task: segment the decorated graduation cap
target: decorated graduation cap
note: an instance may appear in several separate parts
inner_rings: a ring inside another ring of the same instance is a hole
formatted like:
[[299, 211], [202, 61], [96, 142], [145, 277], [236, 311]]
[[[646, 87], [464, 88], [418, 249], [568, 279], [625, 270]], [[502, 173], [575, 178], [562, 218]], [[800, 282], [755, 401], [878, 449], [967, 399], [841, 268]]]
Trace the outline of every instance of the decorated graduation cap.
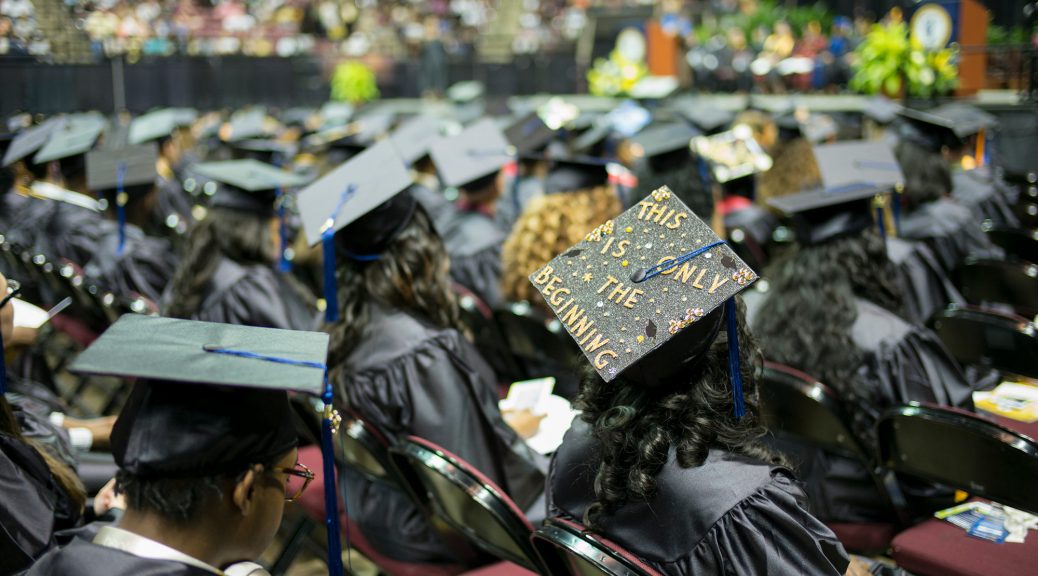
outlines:
[[727, 131], [710, 136], [695, 137], [691, 145], [697, 156], [710, 165], [715, 180], [722, 184], [768, 170], [772, 167], [772, 160], [753, 137], [752, 129], [745, 125], [740, 124]]
[[876, 199], [885, 197], [890, 191], [890, 187], [866, 183], [852, 183], [833, 189], [819, 189], [787, 196], [768, 199], [768, 204], [791, 218], [797, 240], [802, 245], [820, 245], [839, 238], [854, 235], [875, 225], [878, 221], [873, 219], [873, 208], [875, 208], [879, 222], [882, 226], [882, 207], [876, 207]]
[[2, 167], [6, 167], [40, 150], [48, 141], [52, 133], [61, 127], [66, 120], [61, 117], [54, 117], [36, 126], [25, 129], [14, 137], [3, 157]]
[[543, 149], [554, 137], [555, 131], [548, 126], [536, 111], [524, 115], [507, 127], [504, 132], [506, 138], [514, 147], [519, 155], [527, 155]]
[[389, 137], [399, 154], [406, 164], [410, 165], [429, 154], [430, 147], [441, 135], [443, 124], [440, 119], [426, 115], [420, 115], [411, 118], [402, 123]]
[[367, 149], [301, 191], [298, 195], [297, 202], [307, 240], [311, 246], [322, 243], [324, 259], [324, 294], [326, 302], [326, 322], [338, 321], [338, 303], [335, 273], [337, 254], [361, 263], [381, 259], [381, 254], [412, 219], [416, 206], [414, 197], [405, 191], [412, 183], [411, 175], [392, 142], [385, 140]]
[[223, 184], [214, 196], [211, 202], [212, 207], [222, 207], [270, 216], [274, 215], [275, 201], [279, 190], [301, 186], [307, 182], [305, 178], [280, 169], [269, 164], [249, 159], [202, 163], [195, 166], [193, 171], [202, 176]]
[[735, 304], [731, 299], [757, 279], [757, 275], [730, 248], [667, 187], [662, 187], [616, 218], [606, 222], [588, 234], [585, 239], [530, 275], [530, 279], [601, 377], [608, 382], [616, 379], [646, 387], [664, 386], [682, 376], [707, 349], [726, 325], [733, 392], [737, 417], [743, 413]]
[[33, 162], [37, 164], [84, 154], [92, 148], [103, 132], [105, 124], [103, 118], [91, 114], [68, 118], [61, 126], [51, 132], [47, 141], [35, 156]]
[[515, 151], [492, 119], [487, 118], [477, 122], [455, 135], [441, 139], [433, 145], [430, 154], [445, 186], [454, 187], [463, 187], [476, 181], [496, 173], [503, 167], [514, 159]]
[[[332, 436], [337, 416], [331, 406], [333, 395], [326, 373], [328, 334], [253, 327], [129, 314], [122, 317], [76, 359], [69, 369], [75, 373], [138, 379], [134, 389], [112, 431], [112, 453], [121, 469], [135, 475], [153, 478], [187, 478], [240, 472], [253, 463], [267, 463], [297, 446], [297, 438], [286, 390], [321, 397], [325, 403], [321, 437], [325, 478], [334, 475]], [[329, 532], [328, 558], [330, 573], [342, 573], [341, 550], [335, 482], [325, 483], [326, 521]]]
[[153, 190], [157, 175], [156, 165], [158, 158], [157, 147], [153, 144], [142, 144], [134, 146], [108, 147], [90, 152], [86, 155], [87, 178], [87, 187], [110, 203], [114, 202], [118, 224], [118, 241], [116, 253], [121, 256], [125, 247], [126, 206], [144, 197]]
[[130, 123], [128, 140], [130, 144], [139, 144], [169, 137], [179, 125], [178, 110], [169, 108], [155, 111], [136, 118]]

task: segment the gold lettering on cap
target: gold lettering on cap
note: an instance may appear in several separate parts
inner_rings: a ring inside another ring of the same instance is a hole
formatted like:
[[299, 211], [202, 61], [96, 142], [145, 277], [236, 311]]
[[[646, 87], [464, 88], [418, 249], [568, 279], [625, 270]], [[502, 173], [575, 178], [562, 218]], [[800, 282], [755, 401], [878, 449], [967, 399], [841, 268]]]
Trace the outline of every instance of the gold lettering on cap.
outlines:
[[618, 356], [616, 352], [607, 349], [598, 353], [595, 358], [594, 364], [597, 369], [603, 369], [609, 365], [607, 357], [611, 358], [615, 358]]

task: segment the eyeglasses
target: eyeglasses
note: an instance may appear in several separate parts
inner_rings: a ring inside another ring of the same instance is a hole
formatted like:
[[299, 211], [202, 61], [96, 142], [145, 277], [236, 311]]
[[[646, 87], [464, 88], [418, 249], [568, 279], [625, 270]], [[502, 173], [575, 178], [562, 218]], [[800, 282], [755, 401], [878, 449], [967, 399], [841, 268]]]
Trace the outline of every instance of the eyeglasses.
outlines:
[[315, 477], [314, 473], [305, 465], [297, 462], [293, 468], [277, 467], [272, 471], [284, 473], [289, 475], [288, 481], [285, 486], [285, 493], [286, 501], [293, 502], [298, 499]]
[[18, 281], [9, 279], [7, 282], [7, 293], [0, 302], [0, 309], [1, 309], [8, 304], [10, 300], [18, 296], [21, 291], [21, 287]]

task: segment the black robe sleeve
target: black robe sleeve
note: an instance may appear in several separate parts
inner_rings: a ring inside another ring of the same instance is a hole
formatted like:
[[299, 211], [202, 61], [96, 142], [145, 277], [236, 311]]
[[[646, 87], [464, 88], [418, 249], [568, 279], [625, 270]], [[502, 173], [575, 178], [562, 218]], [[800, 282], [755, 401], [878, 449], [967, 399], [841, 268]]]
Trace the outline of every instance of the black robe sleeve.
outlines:
[[970, 210], [976, 222], [990, 221], [993, 225], [1015, 227], [1020, 225], [1008, 202], [987, 170], [978, 169], [969, 171], [958, 171], [953, 174], [953, 184], [952, 197], [962, 205]]
[[924, 324], [936, 313], [942, 310], [949, 304], [962, 304], [966, 301], [953, 284], [928, 246], [921, 242], [911, 242], [892, 237], [887, 239], [887, 253], [897, 272], [896, 280], [903, 296], [905, 318], [911, 321]]
[[176, 266], [176, 258], [168, 241], [146, 235], [136, 226], [126, 225], [126, 240], [123, 253], [117, 255], [118, 233], [116, 222], [104, 221], [100, 227], [101, 235], [98, 241], [96, 252], [84, 267], [84, 271], [87, 276], [118, 295], [127, 296], [138, 294], [158, 304]]
[[950, 273], [969, 257], [1000, 259], [1004, 256], [1003, 251], [991, 243], [983, 230], [981, 222], [976, 222], [968, 209], [958, 204], [953, 199], [943, 199], [923, 206], [902, 218], [900, 230], [902, 238], [913, 240], [925, 241], [931, 249], [945, 271]]
[[293, 280], [275, 271], [269, 266], [257, 265], [241, 266], [225, 259], [217, 267], [209, 284], [210, 289], [193, 319], [211, 322], [294, 330], [309, 330], [313, 328], [316, 309], [305, 297], [305, 288], [296, 284]]
[[474, 293], [493, 309], [503, 303], [500, 291], [500, 280], [502, 275], [501, 250], [505, 236], [492, 220], [484, 215], [470, 212], [460, 212], [447, 224], [442, 232], [447, 250], [451, 260], [451, 275], [454, 280]]

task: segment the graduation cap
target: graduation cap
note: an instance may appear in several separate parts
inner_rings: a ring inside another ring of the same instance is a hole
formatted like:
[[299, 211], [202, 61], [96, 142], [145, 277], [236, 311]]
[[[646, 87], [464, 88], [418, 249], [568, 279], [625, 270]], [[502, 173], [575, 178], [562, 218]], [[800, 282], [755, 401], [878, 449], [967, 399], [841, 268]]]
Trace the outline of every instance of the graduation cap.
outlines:
[[2, 167], [7, 167], [37, 151], [47, 143], [53, 132], [61, 127], [66, 120], [62, 116], [49, 119], [37, 126], [28, 128], [17, 134], [11, 142], [3, 158]]
[[492, 119], [487, 118], [477, 122], [455, 135], [441, 139], [432, 146], [430, 154], [445, 186], [452, 187], [461, 187], [494, 173], [513, 160], [516, 152]]
[[609, 179], [609, 163], [603, 160], [592, 158], [561, 158], [556, 160], [549, 170], [544, 185], [545, 193], [549, 194], [582, 190], [608, 185]]
[[667, 187], [659, 188], [627, 211], [590, 232], [583, 241], [562, 253], [528, 277], [601, 377], [608, 382], [617, 378], [644, 387], [658, 387], [674, 381], [674, 376], [683, 376], [716, 338], [727, 315], [730, 366], [737, 416], [742, 416], [742, 397], [734, 301], [730, 299], [756, 281], [757, 274]]
[[668, 123], [657, 123], [650, 126], [628, 140], [637, 146], [636, 150], [640, 151], [640, 155], [647, 158], [652, 158], [680, 150], [687, 150], [692, 139], [699, 135], [697, 131], [683, 122], [672, 122]]
[[247, 157], [251, 157], [262, 162], [281, 164], [291, 159], [296, 154], [298, 147], [297, 143], [283, 141], [271, 138], [258, 138], [237, 141], [232, 144], [233, 149], [246, 153]]
[[369, 146], [389, 131], [396, 116], [391, 112], [379, 112], [364, 115], [358, 118], [354, 121], [356, 125], [356, 132], [352, 137], [353, 141], [358, 144], [364, 146]]
[[483, 97], [485, 90], [484, 86], [481, 82], [475, 81], [462, 81], [449, 86], [446, 92], [447, 98], [451, 101], [459, 104], [463, 104], [472, 102]]
[[733, 129], [710, 136], [695, 137], [691, 145], [697, 156], [705, 160], [710, 164], [714, 178], [717, 182], [722, 184], [768, 170], [772, 167], [772, 160], [753, 137], [752, 129], [745, 125], [737, 125]]
[[714, 134], [729, 126], [736, 116], [733, 112], [717, 108], [705, 103], [693, 101], [683, 101], [671, 105], [675, 110], [705, 134]]
[[426, 115], [420, 115], [411, 118], [402, 123], [390, 136], [391, 141], [406, 164], [411, 165], [428, 154], [431, 146], [440, 136], [442, 131], [442, 120]]
[[[112, 431], [112, 453], [121, 470], [147, 478], [187, 478], [240, 473], [251, 464], [266, 463], [292, 449], [298, 441], [286, 390], [322, 397], [326, 406], [322, 426], [322, 448], [326, 478], [335, 474], [332, 447], [332, 390], [325, 376], [329, 336], [325, 333], [293, 331], [128, 314], [118, 320], [74, 361], [70, 368], [74, 373], [139, 379]], [[329, 569], [334, 573], [342, 573], [338, 526], [338, 510], [334, 482], [325, 486], [327, 524], [329, 528]]]
[[198, 117], [198, 113], [196, 109], [185, 107], [179, 108], [171, 108], [174, 118], [175, 123], [177, 127], [188, 127], [196, 121]]
[[153, 185], [157, 177], [156, 164], [158, 158], [157, 149], [154, 144], [143, 144], [118, 148], [106, 148], [89, 152], [86, 157], [87, 167], [87, 185], [90, 190], [98, 193], [123, 188], [137, 187], [144, 184]]
[[99, 118], [81, 116], [68, 118], [60, 127], [51, 131], [47, 142], [34, 157], [33, 162], [37, 164], [84, 154], [92, 148], [104, 130], [104, 120]]
[[637, 82], [628, 92], [631, 97], [640, 100], [662, 100], [673, 94], [679, 88], [679, 83], [677, 78], [673, 76], [646, 76]]
[[349, 122], [354, 113], [354, 108], [350, 103], [329, 101], [320, 108], [319, 113], [321, 116], [323, 125], [328, 127], [341, 126]]
[[876, 206], [877, 199], [883, 199], [891, 190], [890, 186], [879, 186], [867, 183], [853, 183], [834, 188], [818, 189], [788, 196], [769, 198], [767, 203], [792, 219], [794, 231], [798, 242], [802, 245], [817, 245], [855, 234], [872, 227], [877, 222], [873, 218], [873, 209], [879, 212], [878, 222], [882, 223], [882, 206]]
[[530, 112], [509, 125], [504, 132], [505, 137], [514, 147], [519, 155], [526, 155], [542, 149], [551, 141], [555, 134], [554, 130], [548, 127], [537, 112]]
[[862, 111], [863, 115], [881, 125], [888, 125], [894, 122], [903, 108], [901, 105], [882, 96], [874, 96], [867, 101]]
[[403, 193], [414, 181], [391, 141], [382, 141], [367, 149], [299, 192], [297, 202], [306, 238], [311, 246], [322, 242], [324, 255], [324, 292], [326, 303], [326, 321], [335, 322], [338, 318], [335, 276], [337, 251], [346, 257], [358, 261], [378, 260], [381, 254], [412, 218], [416, 204], [410, 193]]
[[244, 111], [235, 114], [227, 125], [226, 132], [221, 134], [222, 139], [227, 142], [231, 143], [246, 139], [252, 139], [269, 135], [271, 132], [269, 128], [270, 124], [265, 112], [257, 109], [257, 110]]
[[962, 104], [952, 103], [927, 111], [905, 108], [900, 111], [900, 115], [907, 121], [901, 125], [900, 136], [933, 151], [938, 151], [944, 147], [955, 149], [962, 147], [965, 139], [985, 129], [997, 125], [997, 120], [991, 115], [977, 108]]
[[128, 143], [133, 145], [169, 137], [178, 126], [178, 112], [174, 109], [163, 109], [140, 116], [131, 122], [129, 129]]
[[903, 184], [904, 178], [901, 168], [890, 146], [881, 142], [859, 141], [845, 141], [824, 145], [815, 146], [813, 150], [820, 170], [823, 184], [826, 188], [833, 189], [850, 184], [872, 184], [877, 186], [898, 187]]
[[652, 120], [652, 114], [645, 108], [630, 100], [626, 100], [620, 104], [607, 115], [609, 119], [612, 130], [616, 132], [625, 138], [630, 138], [646, 127]]
[[276, 197], [279, 190], [301, 186], [307, 182], [305, 178], [256, 160], [247, 159], [204, 163], [194, 165], [193, 170], [199, 175], [223, 184], [214, 196], [211, 202], [212, 207], [221, 207], [267, 215], [273, 215]]

